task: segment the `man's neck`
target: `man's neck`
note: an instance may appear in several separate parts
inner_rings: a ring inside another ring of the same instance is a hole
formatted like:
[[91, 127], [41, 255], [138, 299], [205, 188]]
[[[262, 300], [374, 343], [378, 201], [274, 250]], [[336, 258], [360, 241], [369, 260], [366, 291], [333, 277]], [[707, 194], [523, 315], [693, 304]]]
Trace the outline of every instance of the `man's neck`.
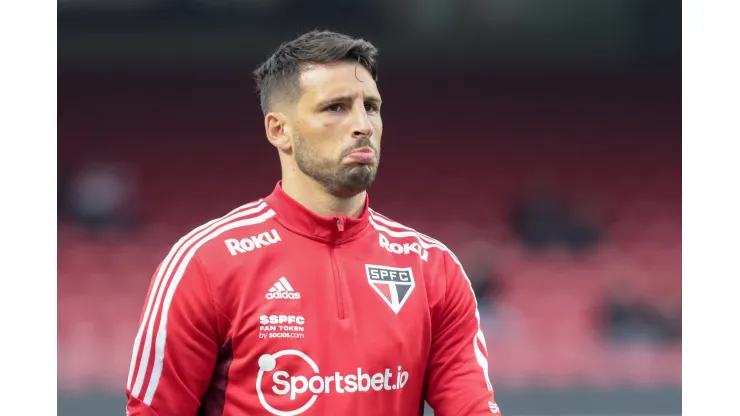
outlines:
[[331, 194], [321, 185], [309, 177], [286, 177], [284, 174], [282, 182], [282, 189], [286, 194], [311, 211], [320, 216], [328, 217], [331, 216], [341, 216], [358, 217], [362, 212], [365, 205], [366, 196], [366, 192], [362, 192], [354, 196], [346, 198], [341, 198]]

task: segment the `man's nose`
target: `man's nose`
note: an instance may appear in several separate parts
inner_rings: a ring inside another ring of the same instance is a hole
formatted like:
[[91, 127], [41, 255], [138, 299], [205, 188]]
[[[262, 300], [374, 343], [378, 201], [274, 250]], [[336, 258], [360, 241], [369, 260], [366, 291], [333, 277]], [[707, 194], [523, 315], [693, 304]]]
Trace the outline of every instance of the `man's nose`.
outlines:
[[360, 108], [360, 109], [356, 111], [355, 122], [352, 135], [353, 135], [353, 138], [360, 139], [367, 138], [371, 137], [374, 133], [374, 129], [366, 112], [364, 108]]

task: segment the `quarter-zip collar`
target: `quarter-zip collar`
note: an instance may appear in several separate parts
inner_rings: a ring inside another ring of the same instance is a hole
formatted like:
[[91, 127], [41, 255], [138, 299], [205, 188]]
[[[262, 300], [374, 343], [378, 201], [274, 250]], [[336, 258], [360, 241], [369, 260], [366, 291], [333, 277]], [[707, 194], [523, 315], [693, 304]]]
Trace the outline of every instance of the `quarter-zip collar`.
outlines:
[[357, 218], [349, 216], [319, 216], [285, 193], [282, 188], [282, 181], [278, 181], [272, 193], [264, 199], [270, 207], [276, 212], [276, 220], [284, 226], [294, 232], [318, 240], [333, 244], [340, 244], [354, 238], [369, 226], [369, 196], [365, 200], [365, 204], [361, 215]]

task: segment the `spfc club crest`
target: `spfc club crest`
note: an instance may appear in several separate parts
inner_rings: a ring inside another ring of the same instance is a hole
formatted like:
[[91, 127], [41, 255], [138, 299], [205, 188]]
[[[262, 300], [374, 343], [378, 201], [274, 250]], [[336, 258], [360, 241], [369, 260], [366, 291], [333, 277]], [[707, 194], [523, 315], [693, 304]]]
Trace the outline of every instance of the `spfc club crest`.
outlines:
[[397, 315], [404, 304], [411, 294], [415, 286], [415, 282], [411, 268], [398, 268], [365, 264], [368, 281], [371, 286]]

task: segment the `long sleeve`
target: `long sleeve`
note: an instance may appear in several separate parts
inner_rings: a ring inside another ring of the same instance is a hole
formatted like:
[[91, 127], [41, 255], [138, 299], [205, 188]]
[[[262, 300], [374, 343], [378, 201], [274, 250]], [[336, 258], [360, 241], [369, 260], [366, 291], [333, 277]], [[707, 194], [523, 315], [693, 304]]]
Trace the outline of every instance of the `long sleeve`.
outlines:
[[174, 248], [175, 255], [170, 254], [153, 275], [135, 341], [126, 393], [127, 399], [127, 414], [146, 416], [195, 415], [213, 374], [220, 346], [219, 331], [219, 317], [200, 260], [191, 253], [177, 253]]
[[494, 398], [494, 392], [488, 376], [488, 355], [484, 337], [480, 328], [479, 315], [474, 294], [468, 279], [454, 255], [445, 256], [446, 291], [444, 297], [432, 312], [432, 343], [427, 376], [427, 389], [426, 400], [438, 416], [470, 416], [500, 414], [499, 410]]

